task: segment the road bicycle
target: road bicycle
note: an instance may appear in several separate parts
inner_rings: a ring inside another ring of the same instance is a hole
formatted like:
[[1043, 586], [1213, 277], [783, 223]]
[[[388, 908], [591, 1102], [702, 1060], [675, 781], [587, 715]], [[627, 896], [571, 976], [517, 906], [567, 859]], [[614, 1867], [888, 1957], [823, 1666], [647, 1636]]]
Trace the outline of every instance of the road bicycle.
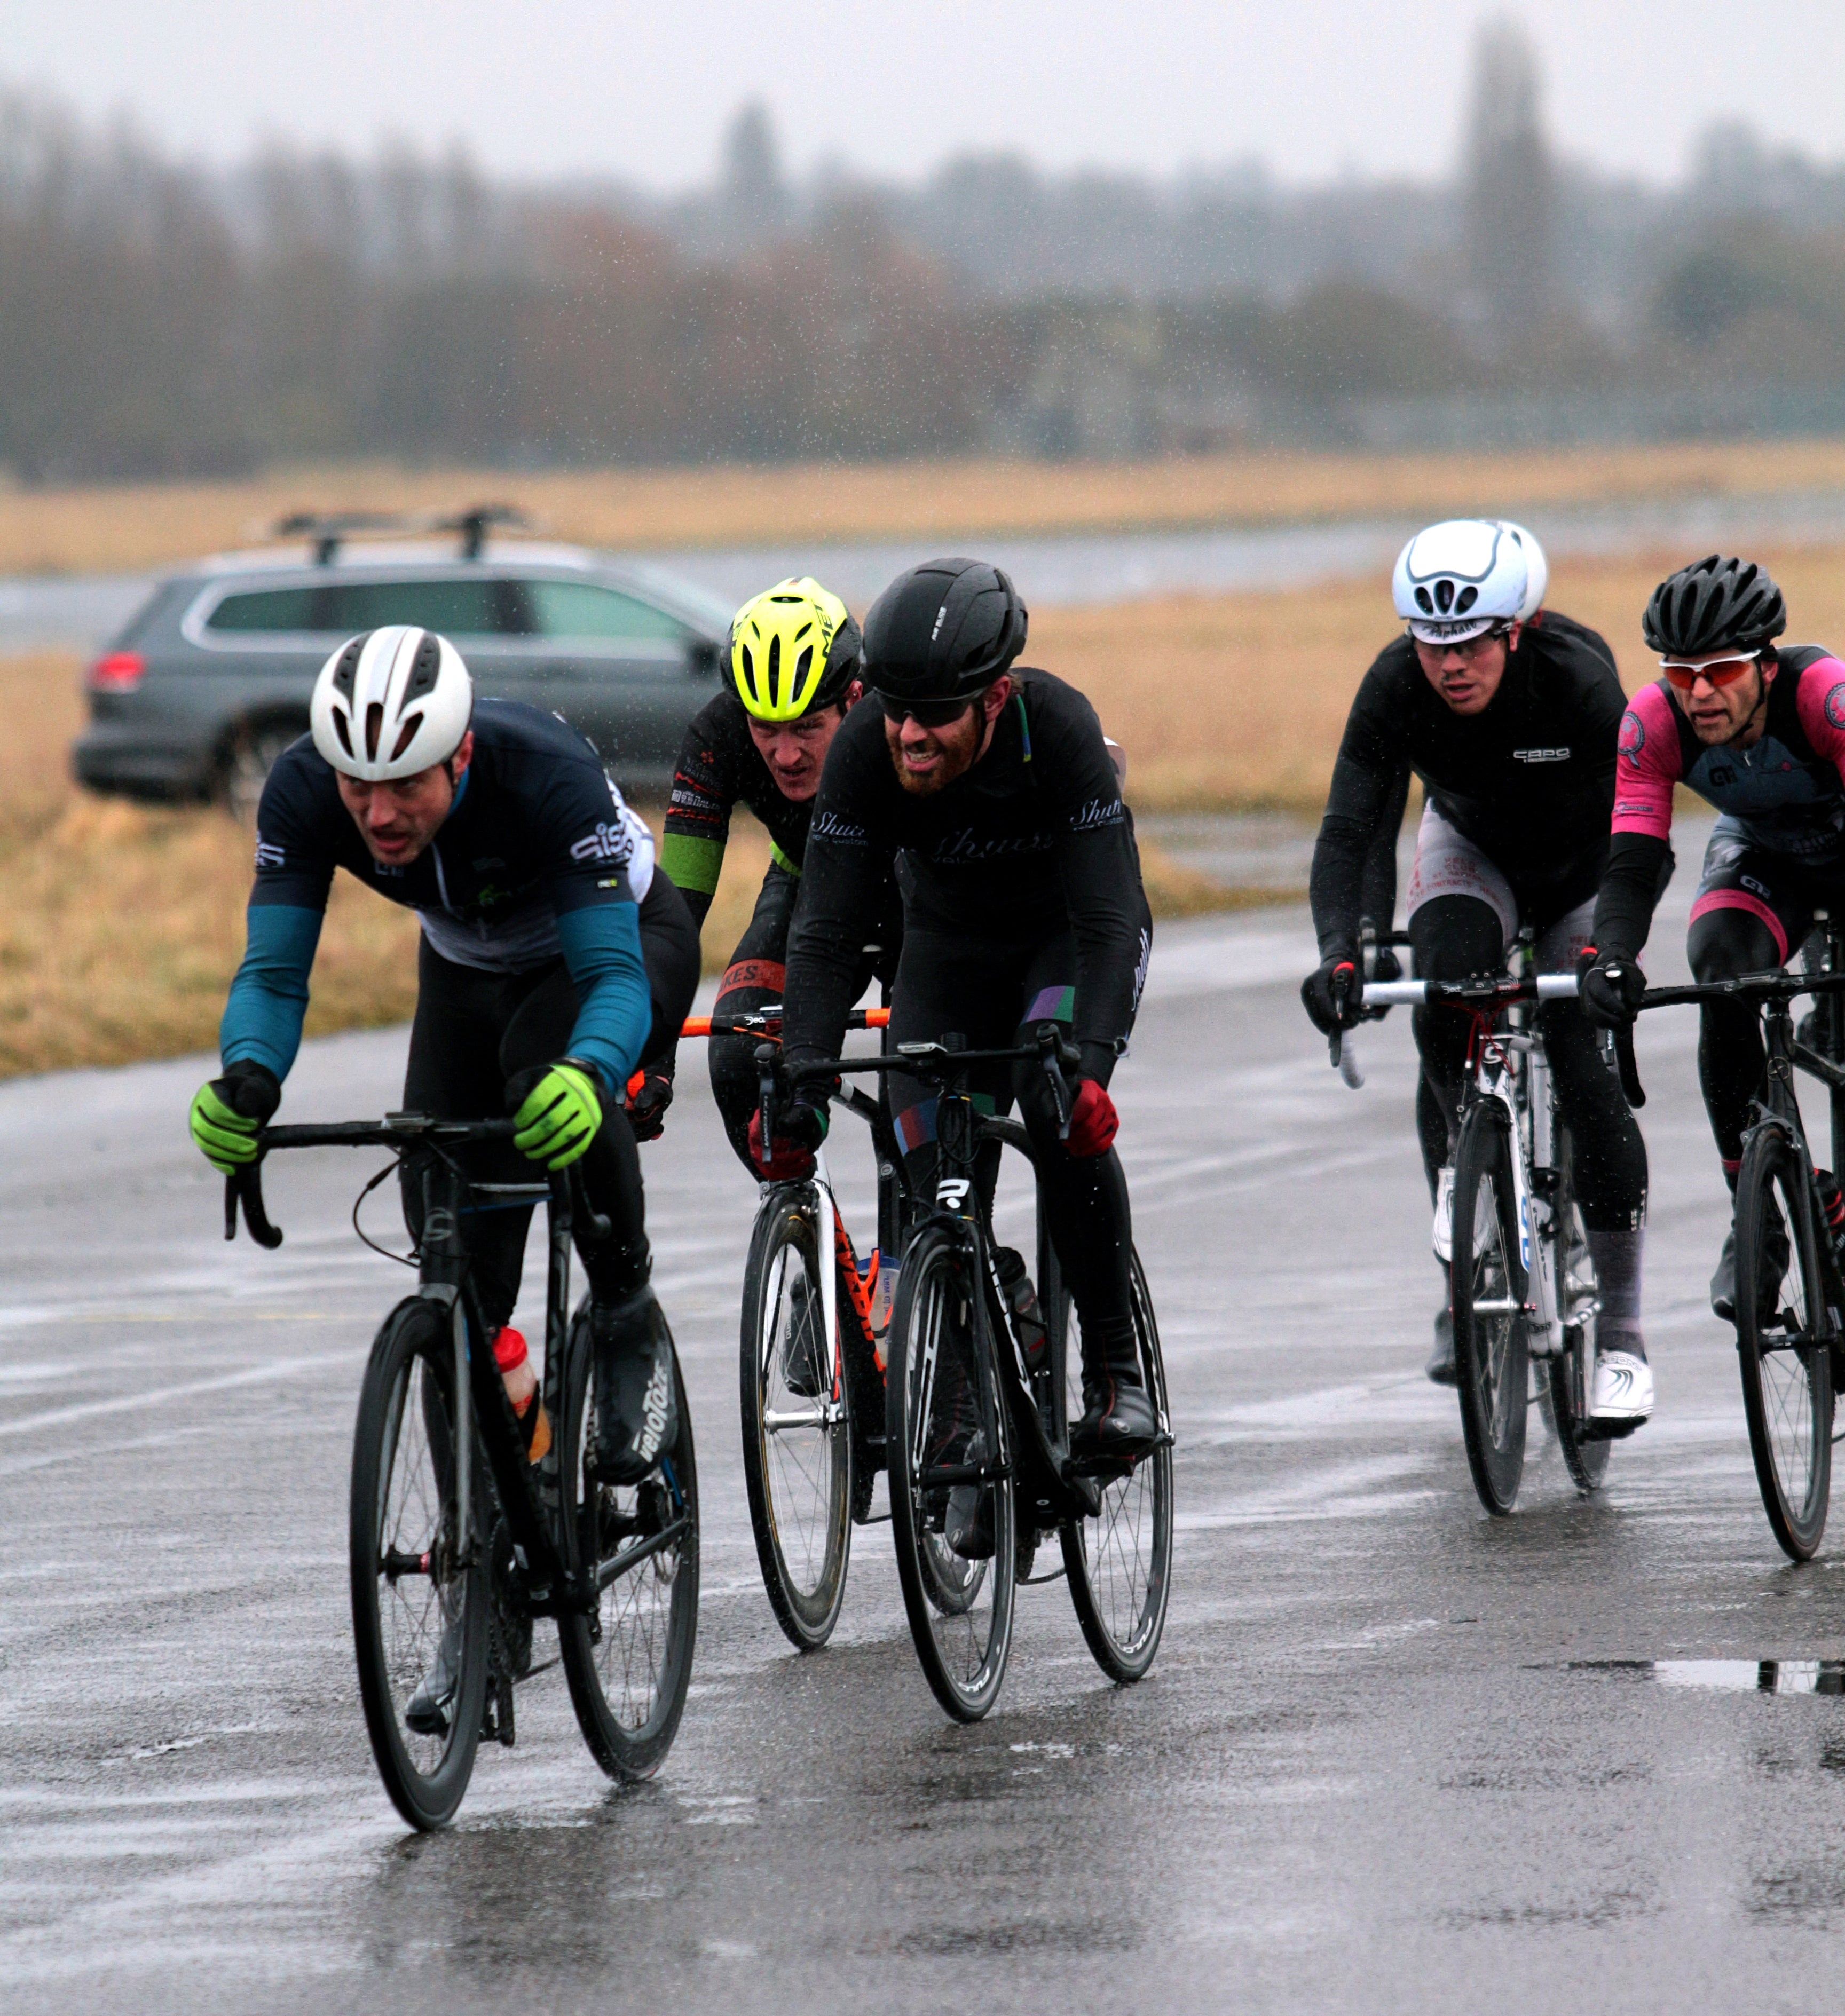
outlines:
[[[423, 1200], [417, 1293], [398, 1303], [376, 1335], [363, 1378], [354, 1442], [348, 1532], [351, 1598], [362, 1703], [377, 1769], [394, 1805], [411, 1826], [428, 1831], [449, 1820], [462, 1801], [483, 1735], [515, 1741], [514, 1684], [532, 1671], [532, 1620], [555, 1618], [561, 1661], [581, 1731], [593, 1758], [612, 1777], [643, 1779], [657, 1769], [673, 1741], [686, 1697], [696, 1633], [700, 1555], [697, 1480], [690, 1415], [675, 1353], [678, 1432], [653, 1472], [636, 1487], [601, 1484], [593, 1464], [596, 1403], [587, 1302], [569, 1315], [573, 1221], [600, 1238], [608, 1226], [588, 1204], [575, 1170], [523, 1183], [474, 1181], [457, 1157], [468, 1147], [510, 1139], [511, 1120], [449, 1121], [403, 1112], [371, 1122], [268, 1126], [258, 1136], [258, 1159], [226, 1182], [225, 1237], [235, 1237], [239, 1208], [254, 1239], [267, 1248], [283, 1243], [264, 1209], [261, 1162], [274, 1150], [333, 1146], [384, 1147], [407, 1167]], [[468, 1228], [476, 1211], [543, 1203], [550, 1235], [542, 1402], [555, 1432], [552, 1449], [534, 1464], [497, 1366], [469, 1265]]]
[[[1820, 911], [1804, 951], [1804, 971], [1781, 970], [1695, 985], [1647, 990], [1642, 1010], [1716, 1000], [1750, 1003], [1760, 1010], [1767, 1064], [1765, 1083], [1745, 1137], [1734, 1202], [1737, 1348], [1753, 1460], [1765, 1511], [1778, 1543], [1792, 1560], [1807, 1561], [1818, 1550], [1828, 1521], [1834, 1400], [1845, 1366], [1845, 1281], [1828, 1221], [1836, 1179], [1814, 1166], [1795, 1087], [1795, 1072], [1807, 1073], [1829, 1089], [1832, 1169], [1845, 1163], [1845, 924]], [[1796, 1030], [1791, 1003], [1810, 994], [1814, 1007]], [[1631, 1103], [1645, 1103], [1637, 1075], [1627, 1087]]]
[[[885, 1409], [882, 1327], [874, 1316], [881, 1262], [895, 1266], [909, 1195], [902, 1154], [883, 1103], [849, 1086], [833, 1103], [867, 1121], [872, 1135], [878, 1179], [877, 1243], [861, 1262], [841, 1213], [823, 1145], [808, 1177], [765, 1186], [751, 1232], [742, 1300], [739, 1360], [741, 1431], [746, 1488], [759, 1559], [770, 1606], [785, 1635], [801, 1651], [816, 1650], [830, 1639], [842, 1606], [853, 1525], [870, 1523], [874, 1477], [884, 1467]], [[780, 1003], [754, 1010], [689, 1020], [683, 1035], [754, 1035], [772, 1046], [781, 1029]], [[881, 1029], [888, 1024], [888, 1008], [853, 1011], [848, 1028]]]
[[[1586, 1495], [1603, 1482], [1611, 1441], [1632, 1431], [1634, 1423], [1598, 1421], [1591, 1413], [1596, 1352], [1597, 1284], [1572, 1178], [1569, 1132], [1559, 1111], [1536, 1008], [1542, 1002], [1576, 996], [1576, 976], [1536, 973], [1533, 932], [1526, 928], [1515, 941], [1508, 974], [1455, 981], [1364, 981], [1360, 999], [1368, 1012], [1396, 1006], [1453, 1006], [1470, 1017], [1449, 1211], [1436, 1229], [1438, 1243], [1445, 1232], [1460, 1409], [1470, 1472], [1482, 1505], [1495, 1517], [1511, 1514], [1522, 1480], [1529, 1409], [1534, 1402], [1555, 1434], [1572, 1482]], [[1362, 1084], [1348, 1042], [1335, 1031], [1331, 1054], [1349, 1084]]]
[[[1036, 1250], [1043, 1344], [1025, 1335], [1004, 1287], [989, 1211], [998, 1151], [1009, 1147], [1036, 1168], [1036, 1152], [1022, 1124], [980, 1114], [965, 1079], [975, 1068], [1036, 1063], [1047, 1072], [1062, 1131], [1069, 1123], [1065, 1071], [1078, 1053], [1047, 1023], [1029, 1047], [971, 1051], [958, 1035], [802, 1066], [801, 1082], [902, 1071], [935, 1091], [939, 1166], [935, 1193], [904, 1227], [900, 1271], [885, 1340], [884, 1444], [894, 1544], [910, 1631], [926, 1679], [945, 1711], [962, 1722], [983, 1717], [998, 1698], [1010, 1655], [1017, 1585], [1065, 1578], [1090, 1652], [1111, 1679], [1126, 1683], [1144, 1676], [1157, 1652], [1169, 1594], [1173, 1508], [1172, 1442], [1166, 1383], [1152, 1302], [1137, 1254], [1132, 1258], [1133, 1309], [1141, 1371], [1157, 1415], [1157, 1441], [1137, 1461], [1076, 1461], [1069, 1451], [1069, 1427], [1082, 1413], [1079, 1320], [1061, 1277], [1039, 1186]], [[763, 1138], [773, 1139], [777, 1052], [765, 1043]], [[1063, 1565], [1043, 1577], [1031, 1575], [1038, 1546], [1055, 1535]]]

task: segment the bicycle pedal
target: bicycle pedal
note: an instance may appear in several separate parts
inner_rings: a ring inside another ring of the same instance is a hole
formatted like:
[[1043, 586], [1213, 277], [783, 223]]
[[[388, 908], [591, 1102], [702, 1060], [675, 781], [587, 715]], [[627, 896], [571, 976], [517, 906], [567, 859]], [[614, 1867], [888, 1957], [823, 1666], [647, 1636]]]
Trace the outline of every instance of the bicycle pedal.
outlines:
[[1580, 1424], [1579, 1440], [1587, 1442], [1609, 1442], [1627, 1438], [1645, 1424], [1641, 1419], [1607, 1420], [1591, 1417]]

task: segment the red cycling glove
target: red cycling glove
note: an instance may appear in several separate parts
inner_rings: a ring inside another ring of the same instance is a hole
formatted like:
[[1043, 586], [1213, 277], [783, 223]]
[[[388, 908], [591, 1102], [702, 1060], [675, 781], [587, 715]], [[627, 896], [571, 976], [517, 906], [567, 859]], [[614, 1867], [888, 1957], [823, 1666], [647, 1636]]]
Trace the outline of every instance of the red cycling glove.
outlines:
[[749, 1156], [767, 1181], [798, 1180], [812, 1174], [814, 1166], [813, 1150], [824, 1139], [827, 1132], [825, 1116], [809, 1106], [796, 1104], [785, 1114], [784, 1131], [777, 1132], [766, 1154], [762, 1145], [761, 1107], [751, 1115], [748, 1132]]
[[1108, 1151], [1114, 1142], [1119, 1129], [1119, 1116], [1108, 1090], [1091, 1078], [1079, 1081], [1072, 1106], [1070, 1123], [1065, 1145], [1070, 1155], [1081, 1158], [1097, 1157]]

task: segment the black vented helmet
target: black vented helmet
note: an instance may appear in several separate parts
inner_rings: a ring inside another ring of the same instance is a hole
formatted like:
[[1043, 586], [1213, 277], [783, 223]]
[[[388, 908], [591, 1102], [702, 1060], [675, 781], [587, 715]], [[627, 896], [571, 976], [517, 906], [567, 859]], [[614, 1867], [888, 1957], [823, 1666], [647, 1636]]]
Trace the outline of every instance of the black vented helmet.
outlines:
[[1755, 563], [1713, 554], [1669, 576], [1655, 589], [1642, 619], [1642, 633], [1649, 646], [1664, 657], [1699, 657], [1732, 647], [1755, 648], [1767, 643], [1786, 629], [1786, 614], [1782, 592], [1765, 571]]
[[988, 563], [950, 557], [924, 563], [895, 578], [873, 603], [863, 625], [863, 674], [867, 686], [892, 697], [917, 702], [971, 697], [1007, 671], [1025, 646], [1029, 615], [1007, 574]]

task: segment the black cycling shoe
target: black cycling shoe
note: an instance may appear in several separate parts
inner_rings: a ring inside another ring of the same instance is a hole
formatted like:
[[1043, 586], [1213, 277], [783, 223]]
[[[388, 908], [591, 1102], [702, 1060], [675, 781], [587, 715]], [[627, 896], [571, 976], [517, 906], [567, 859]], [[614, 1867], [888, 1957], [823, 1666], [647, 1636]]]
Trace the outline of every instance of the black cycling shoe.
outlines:
[[805, 1269], [797, 1276], [789, 1292], [789, 1330], [784, 1346], [784, 1377], [790, 1393], [805, 1399], [820, 1397], [824, 1381], [823, 1359], [820, 1334], [823, 1319], [822, 1304]]
[[[1780, 1289], [1791, 1258], [1791, 1247], [1777, 1206], [1770, 1204], [1775, 1217], [1767, 1240], [1768, 1275], [1758, 1285], [1758, 1322], [1771, 1322], [1778, 1305]], [[1710, 1287], [1712, 1310], [1721, 1320], [1735, 1322], [1736, 1243], [1733, 1225], [1728, 1233]]]
[[600, 1484], [613, 1485], [637, 1485], [651, 1472], [677, 1436], [677, 1423], [672, 1353], [661, 1312], [650, 1287], [643, 1289], [625, 1301], [611, 1305], [592, 1304], [591, 1316], [596, 1396], [595, 1473]]
[[432, 1737], [445, 1736], [449, 1726], [449, 1712], [458, 1680], [462, 1626], [459, 1618], [445, 1626], [434, 1657], [406, 1705], [404, 1715], [405, 1726], [416, 1733]]
[[1458, 1384], [1451, 1310], [1445, 1302], [1435, 1317], [1435, 1341], [1425, 1367], [1426, 1376], [1432, 1382], [1454, 1388]]
[[[944, 1540], [950, 1550], [964, 1560], [978, 1561], [992, 1558], [996, 1547], [993, 1515], [993, 1486], [969, 1482], [950, 1489], [943, 1529]], [[984, 1462], [988, 1451], [984, 1431], [976, 1430], [958, 1460], [973, 1465]]]
[[1110, 1367], [1093, 1379], [1086, 1370], [1083, 1382], [1085, 1413], [1070, 1434], [1071, 1456], [1080, 1460], [1101, 1456], [1131, 1460], [1146, 1453], [1158, 1437], [1158, 1423], [1137, 1365], [1132, 1374]]

